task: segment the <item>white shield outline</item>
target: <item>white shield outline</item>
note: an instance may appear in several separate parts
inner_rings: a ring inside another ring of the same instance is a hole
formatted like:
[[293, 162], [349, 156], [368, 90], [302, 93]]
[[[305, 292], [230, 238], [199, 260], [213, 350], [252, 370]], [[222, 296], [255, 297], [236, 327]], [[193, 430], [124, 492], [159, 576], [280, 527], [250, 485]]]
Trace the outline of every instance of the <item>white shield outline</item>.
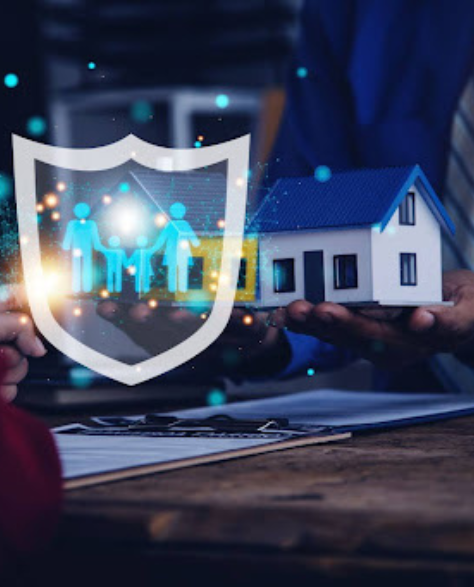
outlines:
[[[242, 249], [247, 197], [247, 182], [249, 162], [250, 135], [207, 147], [196, 149], [173, 149], [153, 145], [131, 134], [115, 143], [95, 148], [78, 149], [55, 147], [13, 135], [14, 169], [18, 221], [25, 286], [33, 318], [38, 328], [48, 341], [75, 361], [105, 376], [128, 385], [135, 385], [165, 373], [188, 361], [209, 347], [222, 333], [230, 318], [238, 280], [239, 263], [234, 262], [233, 251]], [[55, 319], [50, 309], [46, 292], [35, 291], [35, 283], [44, 279], [41, 256], [36, 206], [36, 161], [62, 168], [78, 171], [101, 171], [120, 166], [132, 159], [145, 167], [162, 171], [187, 171], [228, 160], [224, 239], [220, 274], [229, 276], [228, 280], [219, 280], [212, 311], [201, 327], [186, 340], [157, 356], [133, 365], [128, 365], [93, 350], [67, 333]]]

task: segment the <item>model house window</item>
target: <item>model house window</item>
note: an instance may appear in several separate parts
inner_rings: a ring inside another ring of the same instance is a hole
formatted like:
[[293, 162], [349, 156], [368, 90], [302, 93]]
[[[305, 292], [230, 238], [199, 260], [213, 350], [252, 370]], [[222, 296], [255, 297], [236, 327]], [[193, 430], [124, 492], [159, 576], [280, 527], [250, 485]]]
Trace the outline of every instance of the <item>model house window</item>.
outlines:
[[247, 266], [247, 259], [243, 258], [242, 257], [240, 264], [237, 286], [237, 290], [242, 290], [246, 289]]
[[189, 266], [188, 281], [188, 288], [191, 290], [197, 290], [203, 288], [203, 277], [204, 261], [203, 257], [193, 257], [192, 262], [194, 263]]
[[417, 286], [417, 276], [416, 257], [416, 253], [400, 253], [400, 268], [401, 282], [400, 282], [402, 286]]
[[340, 255], [334, 256], [334, 289], [341, 289], [358, 288], [357, 260], [357, 255], [353, 254], [348, 255]]
[[289, 258], [287, 259], [282, 259], [274, 260], [273, 265], [273, 270], [274, 292], [277, 293], [286, 293], [295, 291], [294, 261], [294, 259]]
[[399, 225], [415, 225], [415, 192], [408, 192], [404, 199], [401, 203], [399, 207]]

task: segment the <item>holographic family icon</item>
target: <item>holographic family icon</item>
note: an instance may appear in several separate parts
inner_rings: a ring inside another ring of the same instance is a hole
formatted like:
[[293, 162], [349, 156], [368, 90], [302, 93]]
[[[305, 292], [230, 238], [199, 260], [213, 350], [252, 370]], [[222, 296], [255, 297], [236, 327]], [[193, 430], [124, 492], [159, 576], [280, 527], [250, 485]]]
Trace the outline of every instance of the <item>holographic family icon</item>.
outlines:
[[106, 264], [106, 280], [108, 293], [120, 293], [122, 289], [124, 270], [128, 269], [135, 281], [135, 291], [139, 294], [144, 294], [150, 291], [154, 274], [152, 259], [155, 254], [163, 248], [162, 263], [167, 269], [167, 288], [170, 293], [180, 292], [184, 293], [188, 291], [188, 283], [189, 267], [193, 265], [192, 247], [198, 247], [201, 242], [185, 218], [187, 210], [185, 205], [180, 202], [174, 202], [169, 209], [170, 221], [164, 226], [155, 242], [150, 245], [148, 237], [140, 234], [136, 239], [136, 248], [131, 255], [127, 256], [126, 251], [121, 246], [120, 236], [111, 236], [108, 240], [108, 247], [104, 246], [101, 240], [97, 223], [90, 218], [91, 208], [87, 203], [81, 202], [74, 206], [74, 218], [68, 222], [65, 237], [62, 243], [63, 251], [71, 251], [72, 263], [72, 290], [74, 294], [89, 293], [93, 291], [94, 261], [94, 251], [103, 253]]

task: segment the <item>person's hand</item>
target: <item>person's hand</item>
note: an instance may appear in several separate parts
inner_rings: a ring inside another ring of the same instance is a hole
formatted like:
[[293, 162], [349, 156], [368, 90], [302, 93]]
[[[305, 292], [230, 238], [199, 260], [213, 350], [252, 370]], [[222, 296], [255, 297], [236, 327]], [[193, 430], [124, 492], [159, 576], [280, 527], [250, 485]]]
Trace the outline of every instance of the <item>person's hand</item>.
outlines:
[[12, 401], [16, 395], [18, 383], [26, 376], [28, 369], [28, 362], [27, 357], [39, 357], [44, 356], [46, 350], [42, 342], [36, 335], [32, 321], [29, 315], [23, 311], [26, 307], [24, 291], [21, 286], [3, 286], [0, 290], [0, 354], [5, 371], [0, 389], [0, 396], [8, 401]]
[[453, 306], [435, 305], [415, 308], [412, 312], [404, 313], [396, 320], [387, 319], [383, 313], [367, 315], [333, 303], [324, 302], [315, 306], [303, 300], [294, 302], [286, 308], [275, 311], [271, 319], [275, 325], [288, 328], [296, 332], [314, 336], [320, 339], [338, 346], [349, 347], [365, 358], [384, 368], [398, 368], [418, 362], [437, 352], [452, 352], [464, 361], [474, 363], [474, 273], [464, 270], [445, 273], [443, 277], [443, 295], [445, 300], [454, 302]]
[[[199, 372], [207, 372], [210, 377], [227, 376], [234, 378], [269, 376], [283, 370], [290, 358], [290, 350], [282, 331], [268, 324], [268, 314], [261, 312], [254, 313], [243, 309], [234, 309], [230, 320], [223, 334], [207, 349], [191, 361], [188, 366]], [[129, 306], [110, 301], [105, 301], [98, 305], [98, 314], [122, 330], [137, 344], [154, 356], [174, 346], [197, 331], [202, 326], [203, 320], [201, 316], [185, 310], [173, 308], [150, 308], [145, 302]]]

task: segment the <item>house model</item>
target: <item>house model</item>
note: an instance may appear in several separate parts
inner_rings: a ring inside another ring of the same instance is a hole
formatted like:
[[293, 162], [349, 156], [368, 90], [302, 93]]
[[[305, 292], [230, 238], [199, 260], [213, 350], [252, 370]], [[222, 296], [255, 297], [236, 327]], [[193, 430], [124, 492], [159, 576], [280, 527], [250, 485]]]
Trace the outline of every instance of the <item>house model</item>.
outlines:
[[[313, 303], [328, 301], [349, 305], [414, 306], [442, 303], [441, 230], [454, 234], [454, 225], [420, 167], [416, 165], [408, 167], [357, 170], [335, 173], [325, 182], [312, 177], [278, 179], [247, 227], [242, 250], [235, 255], [240, 267], [235, 300], [237, 305], [266, 308], [284, 306], [297, 299], [305, 299]], [[112, 197], [119, 204], [122, 197], [129, 199], [131, 195], [141, 202], [152, 204], [148, 211], [155, 219], [155, 238], [169, 219], [168, 212], [172, 203], [179, 200], [188, 208], [186, 218], [200, 239], [200, 246], [193, 248], [193, 264], [189, 266], [189, 290], [185, 293], [168, 293], [166, 285], [166, 270], [161, 252], [157, 252], [153, 259], [154, 276], [148, 297], [180, 304], [212, 303], [219, 277], [224, 229], [221, 203], [225, 201], [226, 181], [224, 175], [215, 173], [158, 173], [151, 170], [139, 169], [129, 172], [123, 179], [130, 189], [123, 195], [118, 187]]]
[[265, 307], [283, 306], [297, 299], [305, 299], [313, 303], [324, 301], [353, 305], [416, 306], [442, 302], [441, 230], [454, 234], [454, 225], [420, 167], [416, 165], [408, 167], [357, 170], [337, 173], [323, 183], [312, 177], [279, 179], [260, 207], [248, 229], [248, 235], [258, 239], [258, 260], [257, 293], [258, 305]]

